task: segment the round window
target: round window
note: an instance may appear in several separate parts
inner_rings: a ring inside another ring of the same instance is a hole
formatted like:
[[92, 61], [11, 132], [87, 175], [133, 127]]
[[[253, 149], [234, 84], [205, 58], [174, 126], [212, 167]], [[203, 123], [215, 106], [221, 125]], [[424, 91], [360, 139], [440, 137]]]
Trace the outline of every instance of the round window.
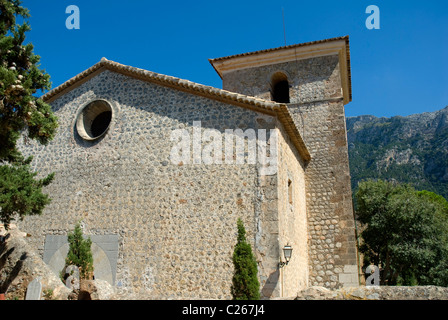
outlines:
[[99, 138], [104, 135], [107, 131], [110, 125], [112, 118], [112, 108], [109, 103], [103, 100], [96, 100], [88, 104], [83, 108], [78, 116], [76, 123], [77, 132], [83, 139], [88, 140], [94, 140]]

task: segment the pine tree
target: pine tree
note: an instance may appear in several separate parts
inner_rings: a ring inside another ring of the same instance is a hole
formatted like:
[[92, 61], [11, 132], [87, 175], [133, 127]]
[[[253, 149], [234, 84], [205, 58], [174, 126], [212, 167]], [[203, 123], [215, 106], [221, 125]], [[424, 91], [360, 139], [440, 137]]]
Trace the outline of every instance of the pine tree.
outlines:
[[246, 232], [242, 220], [238, 218], [237, 225], [238, 230], [237, 243], [235, 246], [233, 255], [234, 273], [232, 283], [231, 292], [234, 300], [256, 300], [260, 299], [260, 286], [257, 275], [257, 264], [250, 245], [246, 240]]
[[0, 0], [0, 219], [7, 227], [17, 214], [21, 220], [26, 215], [40, 214], [45, 206], [50, 200], [48, 196], [42, 193], [42, 187], [48, 185], [53, 178], [52, 174], [40, 180], [35, 179], [36, 173], [32, 172], [29, 165], [33, 157], [24, 158], [17, 147], [17, 142], [22, 135], [25, 139], [32, 139], [46, 145], [54, 136], [57, 126], [57, 119], [51, 110], [50, 106], [35, 96], [38, 90], [42, 91], [50, 89], [49, 75], [39, 69], [40, 56], [33, 54], [33, 47], [32, 43], [24, 44], [26, 32], [30, 30], [30, 26], [26, 21], [19, 26], [16, 22], [17, 16], [25, 19], [30, 16], [28, 10], [22, 7], [20, 0]]
[[80, 223], [79, 221], [75, 226], [74, 231], [68, 234], [69, 251], [68, 252], [65, 263], [66, 263], [66, 267], [72, 265], [76, 265], [79, 269], [80, 279], [93, 279], [93, 257], [91, 249], [92, 242], [90, 237], [84, 238]]

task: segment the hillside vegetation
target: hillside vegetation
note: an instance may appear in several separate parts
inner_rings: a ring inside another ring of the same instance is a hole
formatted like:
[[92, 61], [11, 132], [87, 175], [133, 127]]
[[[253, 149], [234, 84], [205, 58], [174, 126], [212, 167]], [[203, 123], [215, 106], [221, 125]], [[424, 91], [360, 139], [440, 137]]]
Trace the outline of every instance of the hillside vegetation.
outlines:
[[448, 199], [448, 106], [438, 111], [412, 115], [404, 117], [398, 116], [387, 118], [380, 118], [368, 115], [347, 118], [347, 130], [351, 177], [353, 190], [356, 190], [359, 181], [370, 179], [394, 180], [401, 183], [409, 183], [417, 189], [431, 191], [441, 195]]

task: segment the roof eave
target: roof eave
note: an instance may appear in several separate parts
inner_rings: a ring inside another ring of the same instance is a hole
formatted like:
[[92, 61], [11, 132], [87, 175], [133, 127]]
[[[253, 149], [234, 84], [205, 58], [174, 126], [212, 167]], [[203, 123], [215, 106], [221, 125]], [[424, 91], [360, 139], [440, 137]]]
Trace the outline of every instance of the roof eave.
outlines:
[[348, 104], [352, 99], [350, 59], [349, 36], [340, 37], [304, 43], [257, 51], [229, 56], [220, 58], [210, 59], [208, 60], [222, 80], [225, 73], [243, 69], [256, 67], [264, 65], [276, 64], [284, 62], [305, 59], [322, 56], [339, 54], [341, 73], [341, 79], [344, 96], [344, 104]]
[[191, 93], [256, 111], [278, 117], [281, 122], [283, 123], [295, 146], [306, 162], [310, 160], [309, 152], [286, 106], [286, 105], [240, 94], [196, 83], [186, 80], [124, 65], [102, 58], [101, 61], [84, 71], [42, 96], [42, 98], [45, 102], [50, 103], [66, 93], [79, 86], [106, 69], [144, 81], [150, 82], [169, 87], [186, 92]]

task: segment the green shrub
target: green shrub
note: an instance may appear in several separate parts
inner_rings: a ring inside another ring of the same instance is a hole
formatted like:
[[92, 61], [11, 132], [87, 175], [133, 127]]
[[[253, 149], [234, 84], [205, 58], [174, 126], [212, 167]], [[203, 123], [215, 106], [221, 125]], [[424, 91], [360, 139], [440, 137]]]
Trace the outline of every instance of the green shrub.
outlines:
[[237, 224], [238, 230], [237, 243], [235, 246], [233, 255], [234, 273], [232, 281], [231, 293], [234, 300], [256, 300], [260, 299], [260, 286], [257, 275], [257, 264], [250, 245], [246, 240], [245, 234], [246, 232], [242, 220], [238, 218]]
[[65, 263], [66, 263], [66, 267], [72, 265], [76, 265], [79, 269], [80, 279], [93, 279], [93, 258], [91, 248], [92, 242], [90, 237], [84, 238], [82, 230], [79, 221], [75, 227], [74, 231], [68, 234], [69, 251], [68, 252]]

